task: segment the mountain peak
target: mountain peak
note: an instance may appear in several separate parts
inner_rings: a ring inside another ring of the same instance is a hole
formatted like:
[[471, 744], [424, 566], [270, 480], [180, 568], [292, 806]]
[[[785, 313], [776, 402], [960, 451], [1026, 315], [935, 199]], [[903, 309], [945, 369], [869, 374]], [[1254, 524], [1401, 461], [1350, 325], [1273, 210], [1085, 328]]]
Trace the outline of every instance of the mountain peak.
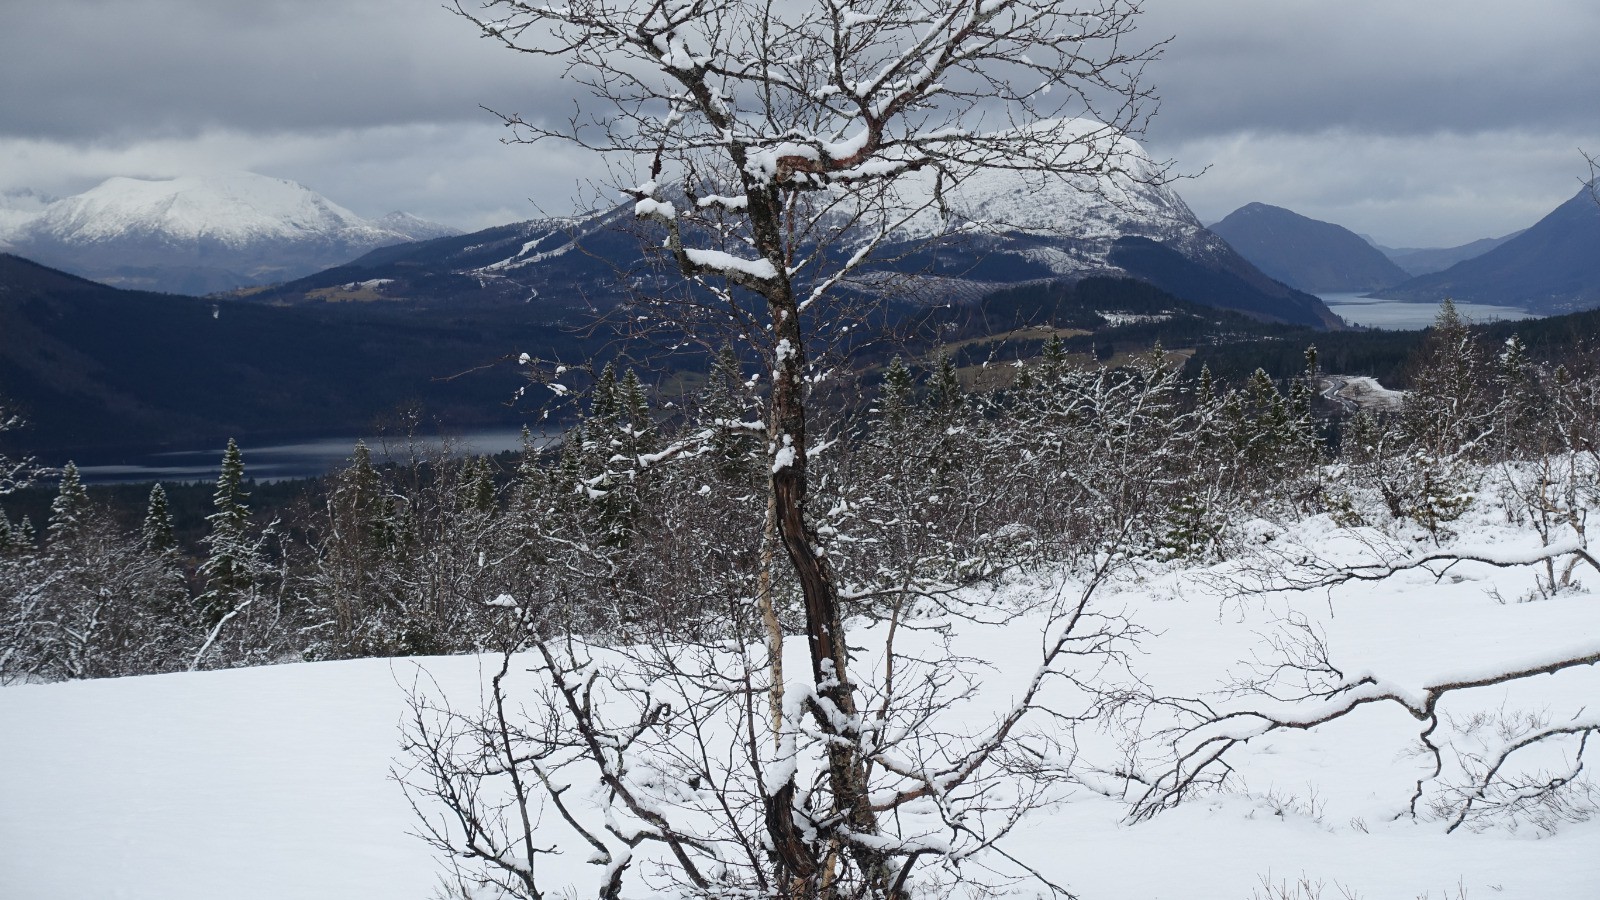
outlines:
[[230, 172], [156, 180], [116, 176], [83, 193], [51, 204], [29, 229], [36, 236], [42, 233], [67, 243], [97, 243], [129, 235], [158, 236], [172, 242], [205, 240], [240, 246], [263, 238], [296, 239], [312, 235], [332, 235], [347, 231], [380, 231], [352, 212], [296, 182], [244, 172]]
[[247, 172], [217, 172], [160, 179], [115, 176], [84, 192], [49, 204], [15, 229], [9, 242], [18, 253], [83, 276], [126, 287], [179, 292], [201, 293], [286, 280], [344, 262], [377, 247], [454, 233], [452, 229], [399, 213], [374, 223], [295, 181]]
[[404, 235], [410, 240], [415, 241], [462, 235], [459, 229], [424, 219], [403, 211], [392, 211], [372, 223], [389, 231]]
[[1283, 208], [1252, 201], [1211, 226], [1211, 231], [1223, 238], [1241, 254], [1267, 274], [1291, 286], [1310, 293], [1363, 292], [1392, 286], [1405, 280], [1409, 275], [1364, 238], [1338, 225], [1313, 219]]

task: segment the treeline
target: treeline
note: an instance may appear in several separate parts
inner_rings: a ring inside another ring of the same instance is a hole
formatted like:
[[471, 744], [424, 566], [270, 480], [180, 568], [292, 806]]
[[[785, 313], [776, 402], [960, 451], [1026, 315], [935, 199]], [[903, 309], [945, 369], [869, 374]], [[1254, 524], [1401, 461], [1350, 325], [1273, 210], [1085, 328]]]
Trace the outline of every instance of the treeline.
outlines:
[[[715, 359], [698, 395], [660, 411], [635, 373], [606, 367], [587, 390], [580, 418], [555, 449], [532, 441], [510, 461], [415, 455], [405, 464], [378, 466], [359, 444], [349, 466], [268, 519], [252, 513], [244, 462], [231, 446], [200, 539], [186, 549], [173, 526], [170, 500], [158, 486], [137, 529], [90, 499], [69, 469], [43, 531], [0, 517], [0, 672], [8, 679], [63, 679], [298, 660], [471, 652], [525, 639], [528, 632], [583, 633], [625, 643], [642, 635], [749, 636], [766, 627], [752, 598], [771, 596], [781, 629], [798, 631], [798, 589], [778, 555], [765, 480], [787, 457], [760, 425], [761, 384], [731, 352]], [[1320, 395], [1318, 353], [1306, 354], [1295, 377], [1220, 378], [1208, 368], [1189, 374], [1156, 351], [1115, 367], [1083, 366], [1058, 337], [983, 390], [964, 388], [955, 359], [941, 355], [916, 368], [896, 357], [863, 403], [816, 405], [809, 477], [821, 546], [849, 589], [850, 613], [872, 615], [911, 597], [935, 597], [1027, 565], [1085, 566], [1105, 552], [1152, 561], [1227, 556], [1241, 539], [1240, 522], [1328, 513], [1349, 524], [1381, 518], [1415, 527], [1422, 539], [1444, 540], [1492, 463], [1587, 459], [1591, 472], [1600, 440], [1600, 367], [1593, 352], [1537, 361], [1521, 343], [1469, 328], [1448, 307], [1406, 363], [1412, 390], [1394, 410], [1339, 410]], [[1552, 475], [1530, 486], [1521, 514], [1555, 525], [1597, 501], [1595, 483]], [[1556, 591], [1572, 576], [1552, 569], [1544, 580]], [[1329, 442], [1329, 418], [1339, 422], [1342, 441]]]

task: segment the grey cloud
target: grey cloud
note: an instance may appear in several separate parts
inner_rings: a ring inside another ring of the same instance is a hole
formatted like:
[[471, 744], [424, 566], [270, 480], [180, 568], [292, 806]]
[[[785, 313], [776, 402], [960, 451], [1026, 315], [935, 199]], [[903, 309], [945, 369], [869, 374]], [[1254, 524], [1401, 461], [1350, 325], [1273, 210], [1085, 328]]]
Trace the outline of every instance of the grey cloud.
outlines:
[[10, 87], [0, 94], [0, 134], [79, 140], [193, 134], [216, 127], [266, 132], [487, 118], [478, 104], [511, 108], [532, 114], [569, 102], [549, 61], [500, 52], [477, 38], [473, 27], [430, 0], [354, 0], [349, 2], [194, 0], [59, 1], [10, 5], [0, 37], [0, 82]]
[[1555, 129], [1585, 127], [1592, 123], [1600, 60], [1592, 51], [1600, 41], [1600, 7], [1588, 0], [1531, 0], [1510, 6], [1485, 0], [1454, 0], [1450, 4], [1365, 0], [1331, 3], [1237, 0], [1199, 4], [1180, 0], [1157, 0], [1148, 6], [1146, 28], [1176, 38], [1167, 56], [1152, 73], [1165, 102], [1153, 134], [1183, 139], [1255, 128], [1303, 132], [1342, 127], [1374, 133], [1423, 134], [1439, 131], [1490, 131], [1510, 127]]
[[1585, 138], [1572, 133], [1534, 135], [1513, 131], [1456, 134], [1377, 136], [1332, 130], [1308, 134], [1250, 133], [1204, 138], [1156, 146], [1194, 169], [1210, 166], [1203, 174], [1176, 186], [1203, 221], [1215, 221], [1250, 200], [1270, 203], [1366, 233], [1391, 246], [1448, 246], [1523, 229], [1578, 192], [1585, 169], [1576, 148]]
[[[6, 4], [0, 38], [0, 189], [33, 188], [56, 194], [76, 192], [112, 175], [167, 176], [209, 168], [249, 169], [300, 181], [367, 216], [398, 208], [467, 228], [571, 210], [595, 160], [567, 147], [501, 147], [503, 132], [479, 104], [531, 116], [568, 114], [581, 89], [561, 79], [557, 64], [502, 50], [430, 0], [33, 0]], [[1180, 170], [1206, 174], [1176, 186], [1203, 217], [1215, 219], [1250, 200], [1276, 203], [1402, 244], [1443, 244], [1514, 231], [1571, 194], [1583, 166], [1576, 147], [1600, 150], [1594, 88], [1600, 84], [1600, 5], [1588, 0], [1405, 2], [1394, 0], [1147, 0], [1143, 36], [1176, 39], [1147, 75], [1164, 100], [1147, 136], [1155, 155], [1175, 157]]]

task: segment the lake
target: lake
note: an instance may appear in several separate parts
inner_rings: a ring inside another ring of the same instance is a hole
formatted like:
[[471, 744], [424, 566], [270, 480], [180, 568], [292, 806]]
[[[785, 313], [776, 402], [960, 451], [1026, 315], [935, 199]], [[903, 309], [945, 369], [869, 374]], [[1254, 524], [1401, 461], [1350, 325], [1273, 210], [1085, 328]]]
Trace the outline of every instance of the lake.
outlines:
[[[1386, 330], [1419, 330], [1432, 325], [1438, 313], [1438, 304], [1419, 303], [1367, 298], [1358, 293], [1330, 293], [1318, 295], [1330, 309], [1350, 324]], [[1456, 303], [1457, 311], [1469, 321], [1479, 323], [1540, 317], [1538, 315], [1517, 307], [1470, 303]]]
[[[319, 476], [347, 465], [358, 437], [354, 436], [312, 438], [265, 445], [240, 444], [246, 477], [259, 481], [275, 481]], [[213, 481], [218, 477], [223, 446], [203, 449], [136, 454], [113, 461], [100, 461], [78, 466], [83, 482], [93, 484], [156, 481], [180, 482]], [[446, 436], [417, 436], [414, 440], [417, 453], [426, 454], [447, 450], [451, 456], [484, 455], [522, 449], [521, 428], [481, 430]], [[403, 462], [409, 459], [412, 444], [405, 438], [364, 437], [376, 465], [386, 461]], [[535, 432], [536, 440], [549, 441]]]

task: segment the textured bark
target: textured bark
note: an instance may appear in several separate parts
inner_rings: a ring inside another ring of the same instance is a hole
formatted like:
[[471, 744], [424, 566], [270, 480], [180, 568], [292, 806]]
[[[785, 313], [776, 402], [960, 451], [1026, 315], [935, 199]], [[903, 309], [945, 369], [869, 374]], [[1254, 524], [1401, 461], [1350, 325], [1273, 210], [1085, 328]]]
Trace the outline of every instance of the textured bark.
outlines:
[[[822, 732], [842, 738], [828, 743], [829, 783], [833, 798], [831, 814], [838, 824], [857, 834], [877, 834], [878, 826], [868, 795], [865, 770], [857, 741], [858, 706], [850, 678], [848, 647], [842, 627], [837, 576], [806, 515], [807, 483], [807, 412], [805, 395], [806, 355], [798, 306], [786, 269], [780, 194], [770, 186], [748, 185], [747, 194], [756, 248], [781, 274], [762, 290], [771, 319], [774, 354], [773, 384], [769, 404], [769, 428], [773, 437], [771, 495], [778, 539], [786, 551], [800, 587], [805, 607], [808, 648], [817, 699], [812, 705], [812, 715]], [[891, 896], [891, 870], [882, 854], [853, 844], [849, 851], [871, 883], [874, 896]], [[784, 860], [794, 874], [816, 873], [817, 860], [807, 852], [803, 859]], [[815, 889], [815, 896], [831, 897], [837, 887], [826, 878]], [[769, 826], [781, 812], [769, 810]], [[772, 803], [780, 801], [781, 790], [773, 795]]]

